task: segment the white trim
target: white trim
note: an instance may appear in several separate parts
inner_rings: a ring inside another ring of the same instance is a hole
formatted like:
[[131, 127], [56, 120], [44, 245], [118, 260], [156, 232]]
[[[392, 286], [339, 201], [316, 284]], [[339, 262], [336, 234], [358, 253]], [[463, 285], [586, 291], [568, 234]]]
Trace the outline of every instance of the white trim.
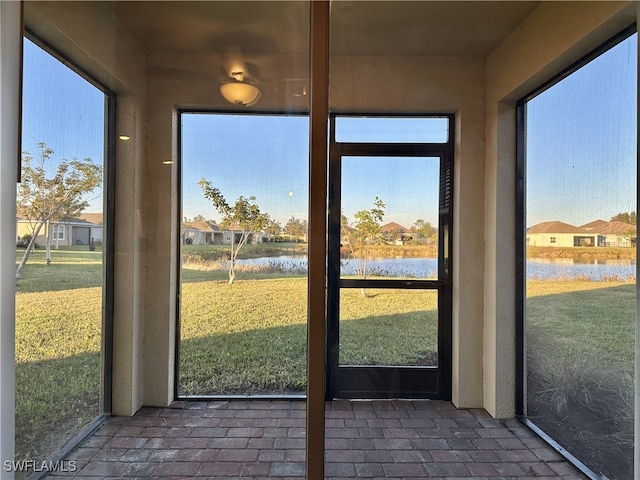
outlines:
[[17, 162], [20, 150], [19, 143], [20, 78], [22, 39], [21, 2], [1, 1], [0, 6], [0, 226], [0, 305], [0, 461], [0, 479], [14, 479], [14, 474], [4, 470], [4, 460], [14, 460], [15, 410], [15, 279], [16, 194]]

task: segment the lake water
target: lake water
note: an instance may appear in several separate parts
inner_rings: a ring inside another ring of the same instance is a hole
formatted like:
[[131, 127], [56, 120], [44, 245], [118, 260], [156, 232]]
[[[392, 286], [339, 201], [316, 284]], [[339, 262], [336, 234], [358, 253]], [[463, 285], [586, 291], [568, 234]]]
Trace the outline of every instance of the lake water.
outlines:
[[527, 259], [527, 279], [559, 279], [588, 278], [593, 281], [614, 280], [627, 280], [636, 278], [636, 264], [630, 260], [619, 260], [615, 259], [599, 260], [594, 260], [590, 262], [577, 262], [572, 259]]
[[[588, 278], [594, 281], [636, 279], [636, 263], [629, 260], [617, 260], [613, 259], [593, 261], [589, 263], [576, 262], [572, 259], [528, 259], [527, 264], [527, 279], [559, 279]], [[437, 277], [437, 260], [432, 258], [378, 258], [369, 260], [367, 270], [368, 274], [378, 276], [432, 279]], [[299, 271], [306, 268], [307, 262], [307, 256], [280, 256], [238, 260], [238, 265], [264, 265], [275, 264], [284, 265], [287, 269]], [[347, 276], [356, 275], [356, 266], [353, 260], [343, 260], [341, 267], [341, 274]]]

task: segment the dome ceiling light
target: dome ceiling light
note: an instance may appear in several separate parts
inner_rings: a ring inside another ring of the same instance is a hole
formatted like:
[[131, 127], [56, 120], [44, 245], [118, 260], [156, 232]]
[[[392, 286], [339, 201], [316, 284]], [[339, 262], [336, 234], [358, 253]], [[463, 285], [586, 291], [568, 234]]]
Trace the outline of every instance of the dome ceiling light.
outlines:
[[243, 106], [253, 106], [260, 100], [261, 94], [260, 90], [254, 85], [242, 82], [228, 82], [230, 83], [225, 83], [220, 86], [220, 91], [225, 100], [233, 104]]
[[220, 90], [221, 94], [225, 100], [232, 104], [242, 106], [253, 106], [261, 99], [261, 91], [256, 85], [258, 81], [254, 74], [252, 75], [249, 70], [256, 70], [255, 66], [242, 61], [242, 57], [238, 52], [234, 52], [227, 55], [223, 60], [223, 68], [228, 81], [220, 86]]

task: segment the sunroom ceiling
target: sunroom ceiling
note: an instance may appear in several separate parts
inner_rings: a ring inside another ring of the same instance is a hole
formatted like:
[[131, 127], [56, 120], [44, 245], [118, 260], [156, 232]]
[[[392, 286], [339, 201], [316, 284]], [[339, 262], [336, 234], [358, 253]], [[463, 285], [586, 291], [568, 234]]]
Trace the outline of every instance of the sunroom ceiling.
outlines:
[[[388, 1], [352, 1], [341, 0], [332, 2], [332, 53], [336, 55], [484, 57], [489, 53], [529, 15], [538, 2], [528, 1]], [[197, 1], [193, 2], [145, 1], [136, 2], [114, 1], [111, 7], [119, 19], [142, 43], [150, 51], [178, 51], [215, 52], [230, 47], [240, 47], [244, 54], [306, 54], [308, 47], [309, 6], [307, 2], [297, 1], [272, 2], [262, 1]]]

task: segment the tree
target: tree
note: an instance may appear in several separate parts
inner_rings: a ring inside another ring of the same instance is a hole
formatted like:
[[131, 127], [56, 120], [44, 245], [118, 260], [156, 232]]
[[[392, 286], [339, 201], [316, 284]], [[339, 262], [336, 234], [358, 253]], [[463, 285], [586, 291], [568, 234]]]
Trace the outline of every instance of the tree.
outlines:
[[419, 239], [423, 239], [430, 240], [433, 236], [437, 234], [437, 228], [435, 228], [428, 222], [422, 219], [417, 219], [410, 229], [417, 234]]
[[637, 224], [637, 216], [635, 211], [631, 211], [633, 212], [629, 212], [619, 213], [612, 217], [610, 221], [619, 221], [621, 222], [630, 224], [635, 225]]
[[[354, 214], [355, 222], [353, 227], [347, 224], [346, 217], [342, 216], [342, 236], [349, 248], [359, 278], [366, 279], [367, 275], [367, 266], [370, 253], [370, 246], [381, 243], [385, 243], [385, 238], [381, 230], [381, 223], [384, 216], [384, 210], [386, 206], [380, 198], [375, 197], [373, 209], [367, 210], [360, 210]], [[362, 292], [366, 297], [366, 292], [363, 288]]]
[[[202, 188], [204, 197], [211, 201], [214, 207], [220, 215], [222, 219], [221, 226], [226, 229], [231, 230], [229, 280], [228, 284], [233, 284], [235, 277], [235, 261], [240, 250], [247, 242], [252, 232], [258, 232], [263, 230], [267, 225], [269, 218], [268, 214], [260, 212], [259, 206], [257, 205], [255, 196], [246, 197], [242, 196], [238, 198], [233, 206], [229, 205], [218, 188], [212, 186], [211, 182], [202, 177], [197, 184]], [[236, 245], [236, 231], [241, 232]]]
[[306, 237], [308, 225], [306, 220], [297, 219], [292, 216], [287, 222], [284, 227], [283, 232], [285, 234], [299, 239], [303, 239]]
[[274, 237], [280, 235], [282, 231], [282, 227], [280, 223], [276, 220], [269, 218], [265, 227], [264, 230], [269, 236]]
[[95, 164], [89, 157], [82, 160], [74, 159], [70, 160], [64, 159], [59, 162], [53, 175], [48, 178], [48, 164], [54, 152], [41, 141], [38, 145], [40, 152], [36, 162], [29, 152], [23, 152], [22, 159], [22, 175], [17, 194], [17, 214], [22, 218], [29, 220], [35, 224], [31, 238], [16, 272], [16, 278], [20, 278], [23, 270], [33, 249], [37, 237], [41, 229], [45, 225], [46, 239], [46, 260], [48, 266], [51, 262], [49, 227], [51, 222], [58, 222], [69, 219], [78, 215], [89, 205], [84, 197], [102, 183], [102, 166]]

